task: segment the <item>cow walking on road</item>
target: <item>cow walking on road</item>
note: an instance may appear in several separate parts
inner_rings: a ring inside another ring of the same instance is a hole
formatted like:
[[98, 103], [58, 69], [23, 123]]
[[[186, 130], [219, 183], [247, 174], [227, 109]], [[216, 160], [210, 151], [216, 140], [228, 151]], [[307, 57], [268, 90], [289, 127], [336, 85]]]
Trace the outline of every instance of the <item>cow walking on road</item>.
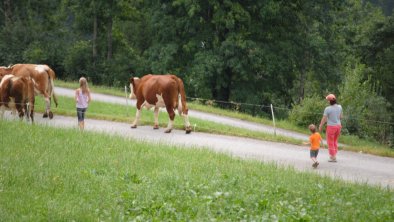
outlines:
[[34, 88], [33, 80], [29, 77], [18, 77], [9, 73], [8, 75], [2, 76], [0, 83], [0, 114], [3, 119], [4, 112], [6, 108], [13, 110], [17, 110], [20, 118], [22, 119], [25, 114], [28, 121], [30, 119], [34, 123], [34, 105], [35, 101]]
[[144, 76], [140, 79], [135, 77], [130, 78], [130, 87], [131, 91], [130, 98], [136, 98], [137, 100], [136, 106], [137, 110], [135, 119], [130, 128], [136, 128], [139, 121], [142, 107], [149, 109], [154, 106], [154, 130], [159, 128], [158, 116], [160, 107], [166, 107], [169, 117], [169, 123], [164, 133], [170, 133], [172, 129], [175, 116], [174, 110], [177, 109], [180, 116], [182, 116], [184, 120], [185, 128], [187, 134], [191, 132], [191, 128], [188, 116], [188, 110], [186, 102], [186, 98], [183, 81], [175, 75], [155, 75], [149, 74]]
[[5, 66], [0, 67], [0, 75], [11, 74], [22, 77], [29, 77], [33, 80], [35, 93], [41, 95], [45, 98], [46, 108], [43, 117], [45, 118], [49, 116], [50, 120], [53, 118], [53, 114], [50, 109], [51, 101], [52, 96], [56, 106], [58, 105], [56, 97], [54, 91], [54, 84], [55, 74], [53, 70], [49, 66], [45, 65], [29, 64], [16, 64], [9, 67], [3, 67]]

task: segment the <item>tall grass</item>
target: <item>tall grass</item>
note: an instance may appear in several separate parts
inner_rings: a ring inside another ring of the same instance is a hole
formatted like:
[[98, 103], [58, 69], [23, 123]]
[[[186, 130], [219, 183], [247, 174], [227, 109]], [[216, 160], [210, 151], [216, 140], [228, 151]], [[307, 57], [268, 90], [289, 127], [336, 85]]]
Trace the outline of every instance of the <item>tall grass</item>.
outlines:
[[128, 140], [120, 137], [85, 132], [81, 134], [78, 130], [52, 128], [39, 125], [30, 125], [19, 122], [1, 121], [0, 126], [0, 209], [1, 221], [192, 221], [208, 221], [212, 220], [225, 221], [356, 221], [394, 221], [394, 194], [390, 190], [342, 182], [313, 174], [300, 173], [290, 168], [285, 169], [272, 164], [263, 164], [259, 162], [236, 159], [204, 149], [188, 149]]

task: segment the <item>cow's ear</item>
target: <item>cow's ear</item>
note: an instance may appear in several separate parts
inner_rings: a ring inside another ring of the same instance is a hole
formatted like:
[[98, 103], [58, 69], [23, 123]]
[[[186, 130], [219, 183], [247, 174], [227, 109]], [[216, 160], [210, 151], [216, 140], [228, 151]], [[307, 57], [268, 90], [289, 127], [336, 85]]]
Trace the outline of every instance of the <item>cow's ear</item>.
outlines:
[[132, 83], [134, 82], [134, 77], [130, 77], [129, 82]]

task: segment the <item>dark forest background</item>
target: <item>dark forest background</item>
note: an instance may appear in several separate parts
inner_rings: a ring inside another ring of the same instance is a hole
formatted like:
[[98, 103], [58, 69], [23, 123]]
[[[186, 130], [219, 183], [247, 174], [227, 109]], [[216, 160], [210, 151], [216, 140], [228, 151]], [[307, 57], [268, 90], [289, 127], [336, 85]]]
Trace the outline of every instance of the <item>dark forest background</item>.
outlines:
[[[322, 109], [325, 105], [324, 96], [328, 93], [335, 93], [345, 110], [344, 132], [390, 144], [393, 140], [394, 68], [394, 19], [393, 14], [394, 0], [266, 0], [262, 1], [248, 0], [95, 0], [3, 0], [0, 6], [0, 62], [5, 66], [18, 63], [46, 63], [54, 69], [58, 78], [66, 80], [76, 80], [81, 76], [86, 76], [92, 83], [120, 87], [126, 85], [130, 76], [141, 76], [148, 73], [160, 74], [173, 73], [184, 79], [187, 95], [192, 98], [199, 98], [236, 103], [256, 104], [262, 107], [271, 104], [286, 110], [280, 117], [289, 119], [300, 125], [305, 125], [321, 117]], [[239, 110], [257, 115], [256, 107], [238, 106]]]

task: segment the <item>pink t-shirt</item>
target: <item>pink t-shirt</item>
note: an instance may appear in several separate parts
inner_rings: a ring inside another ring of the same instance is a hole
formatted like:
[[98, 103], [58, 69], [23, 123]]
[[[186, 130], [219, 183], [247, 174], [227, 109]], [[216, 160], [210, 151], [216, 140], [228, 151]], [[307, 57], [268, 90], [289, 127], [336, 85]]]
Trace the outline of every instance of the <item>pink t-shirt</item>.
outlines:
[[81, 91], [83, 90], [77, 90], [78, 95], [77, 96], [77, 100], [76, 107], [79, 108], [87, 108], [88, 106], [88, 98], [89, 100], [88, 94], [85, 94]]

